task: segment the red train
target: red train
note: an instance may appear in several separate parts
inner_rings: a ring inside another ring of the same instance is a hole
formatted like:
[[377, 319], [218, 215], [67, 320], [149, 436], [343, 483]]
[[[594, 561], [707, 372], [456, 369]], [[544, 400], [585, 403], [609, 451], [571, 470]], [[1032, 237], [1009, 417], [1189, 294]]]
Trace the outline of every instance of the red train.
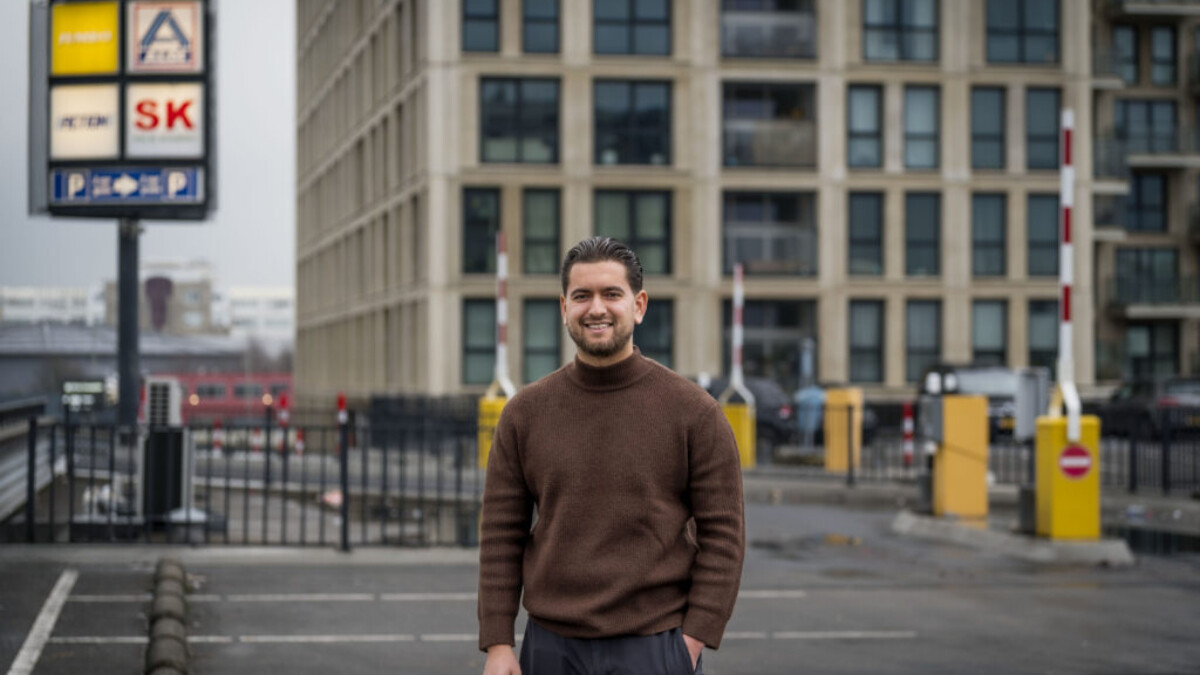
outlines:
[[183, 373], [162, 373], [155, 376], [176, 378], [182, 387], [181, 415], [184, 424], [210, 424], [219, 420], [224, 425], [243, 423], [250, 424], [262, 424], [266, 418], [268, 408], [272, 408], [273, 418], [277, 423], [282, 396], [285, 400], [292, 400], [293, 376], [289, 373], [223, 373], [205, 374]]

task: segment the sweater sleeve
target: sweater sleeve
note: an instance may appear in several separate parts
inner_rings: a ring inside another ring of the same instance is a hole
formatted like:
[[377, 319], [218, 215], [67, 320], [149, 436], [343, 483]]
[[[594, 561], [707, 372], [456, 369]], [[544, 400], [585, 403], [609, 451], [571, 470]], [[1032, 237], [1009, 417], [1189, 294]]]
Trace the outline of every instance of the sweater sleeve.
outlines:
[[699, 547], [692, 569], [692, 583], [688, 597], [688, 608], [683, 621], [683, 632], [702, 641], [710, 648], [718, 648], [735, 603], [740, 583], [745, 545], [743, 491], [739, 456], [732, 431], [720, 407], [714, 403], [698, 419], [689, 433], [689, 492]]
[[521, 471], [514, 411], [511, 403], [500, 416], [488, 461], [481, 517], [479, 589], [478, 593], [479, 649], [486, 650], [489, 646], [500, 644], [514, 645], [514, 623], [518, 612], [522, 583], [522, 561], [531, 523], [533, 499]]

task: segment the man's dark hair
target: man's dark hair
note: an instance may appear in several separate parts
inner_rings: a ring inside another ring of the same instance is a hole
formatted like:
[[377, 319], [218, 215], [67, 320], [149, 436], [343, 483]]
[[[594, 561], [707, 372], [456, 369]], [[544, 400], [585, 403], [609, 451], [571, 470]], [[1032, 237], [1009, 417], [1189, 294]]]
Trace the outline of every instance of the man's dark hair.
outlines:
[[561, 279], [563, 294], [567, 293], [570, 271], [575, 263], [591, 263], [609, 261], [619, 262], [625, 266], [627, 279], [630, 287], [635, 294], [643, 289], [643, 267], [635, 252], [621, 241], [606, 237], [594, 236], [581, 241], [568, 251], [563, 261], [561, 271]]

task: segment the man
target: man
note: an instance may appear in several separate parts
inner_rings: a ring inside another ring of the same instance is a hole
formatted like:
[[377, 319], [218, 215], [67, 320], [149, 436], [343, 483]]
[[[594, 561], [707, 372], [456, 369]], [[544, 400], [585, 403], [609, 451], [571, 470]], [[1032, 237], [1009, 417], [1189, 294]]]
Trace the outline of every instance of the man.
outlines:
[[[632, 250], [613, 239], [592, 237], [571, 248], [562, 265], [561, 317], [578, 349], [576, 360], [524, 389], [507, 404], [500, 418], [489, 458], [482, 513], [478, 612], [480, 624], [479, 647], [487, 652], [484, 675], [690, 674], [699, 672], [701, 649], [718, 647], [738, 592], [745, 544], [740, 464], [733, 434], [718, 404], [704, 390], [640, 354], [631, 341], [635, 325], [642, 322], [648, 307], [641, 264]], [[514, 624], [523, 588], [528, 619], [519, 662], [514, 653]]]

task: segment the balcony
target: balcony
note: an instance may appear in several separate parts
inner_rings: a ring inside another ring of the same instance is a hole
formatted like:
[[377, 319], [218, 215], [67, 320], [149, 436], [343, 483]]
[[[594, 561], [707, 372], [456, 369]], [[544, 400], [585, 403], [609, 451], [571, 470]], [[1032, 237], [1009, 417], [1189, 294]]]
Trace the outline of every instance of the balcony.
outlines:
[[1126, 202], [1124, 196], [1095, 194], [1093, 198], [1093, 237], [1096, 242], [1120, 242], [1125, 241], [1127, 234], [1126, 230], [1128, 219], [1128, 214]]
[[753, 11], [735, 10], [723, 11], [721, 17], [721, 39], [722, 55], [726, 57], [743, 58], [812, 59], [816, 56], [816, 21], [810, 5], [807, 11], [786, 12], [780, 11]]
[[1093, 51], [1092, 86], [1098, 89], [1120, 89], [1126, 87], [1126, 82], [1119, 72], [1118, 62], [1115, 52], [1110, 49], [1102, 49], [1098, 48]]
[[1167, 278], [1140, 277], [1122, 278], [1109, 277], [1107, 285], [1108, 311], [1128, 320], [1176, 319], [1200, 318], [1200, 277], [1192, 276]]
[[1196, 3], [1195, 0], [1107, 0], [1106, 8], [1110, 16], [1155, 17], [1179, 17], [1200, 16], [1200, 3]]
[[772, 119], [726, 119], [723, 125], [724, 137], [724, 166], [729, 167], [795, 167], [816, 168], [816, 122]]
[[[1173, 129], [1153, 130], [1134, 135], [1126, 134], [1120, 135], [1110, 132], [1094, 139], [1095, 173], [1096, 177], [1124, 178], [1129, 168], [1142, 169], [1187, 169], [1200, 168], [1200, 139], [1193, 128], [1181, 127]], [[1123, 157], [1128, 166], [1123, 169], [1117, 165]]]
[[794, 223], [763, 222], [732, 222], [725, 225], [723, 272], [727, 275], [732, 274], [734, 262], [742, 262], [747, 276], [789, 276], [812, 277], [817, 275], [817, 232], [814, 226], [798, 226]]

